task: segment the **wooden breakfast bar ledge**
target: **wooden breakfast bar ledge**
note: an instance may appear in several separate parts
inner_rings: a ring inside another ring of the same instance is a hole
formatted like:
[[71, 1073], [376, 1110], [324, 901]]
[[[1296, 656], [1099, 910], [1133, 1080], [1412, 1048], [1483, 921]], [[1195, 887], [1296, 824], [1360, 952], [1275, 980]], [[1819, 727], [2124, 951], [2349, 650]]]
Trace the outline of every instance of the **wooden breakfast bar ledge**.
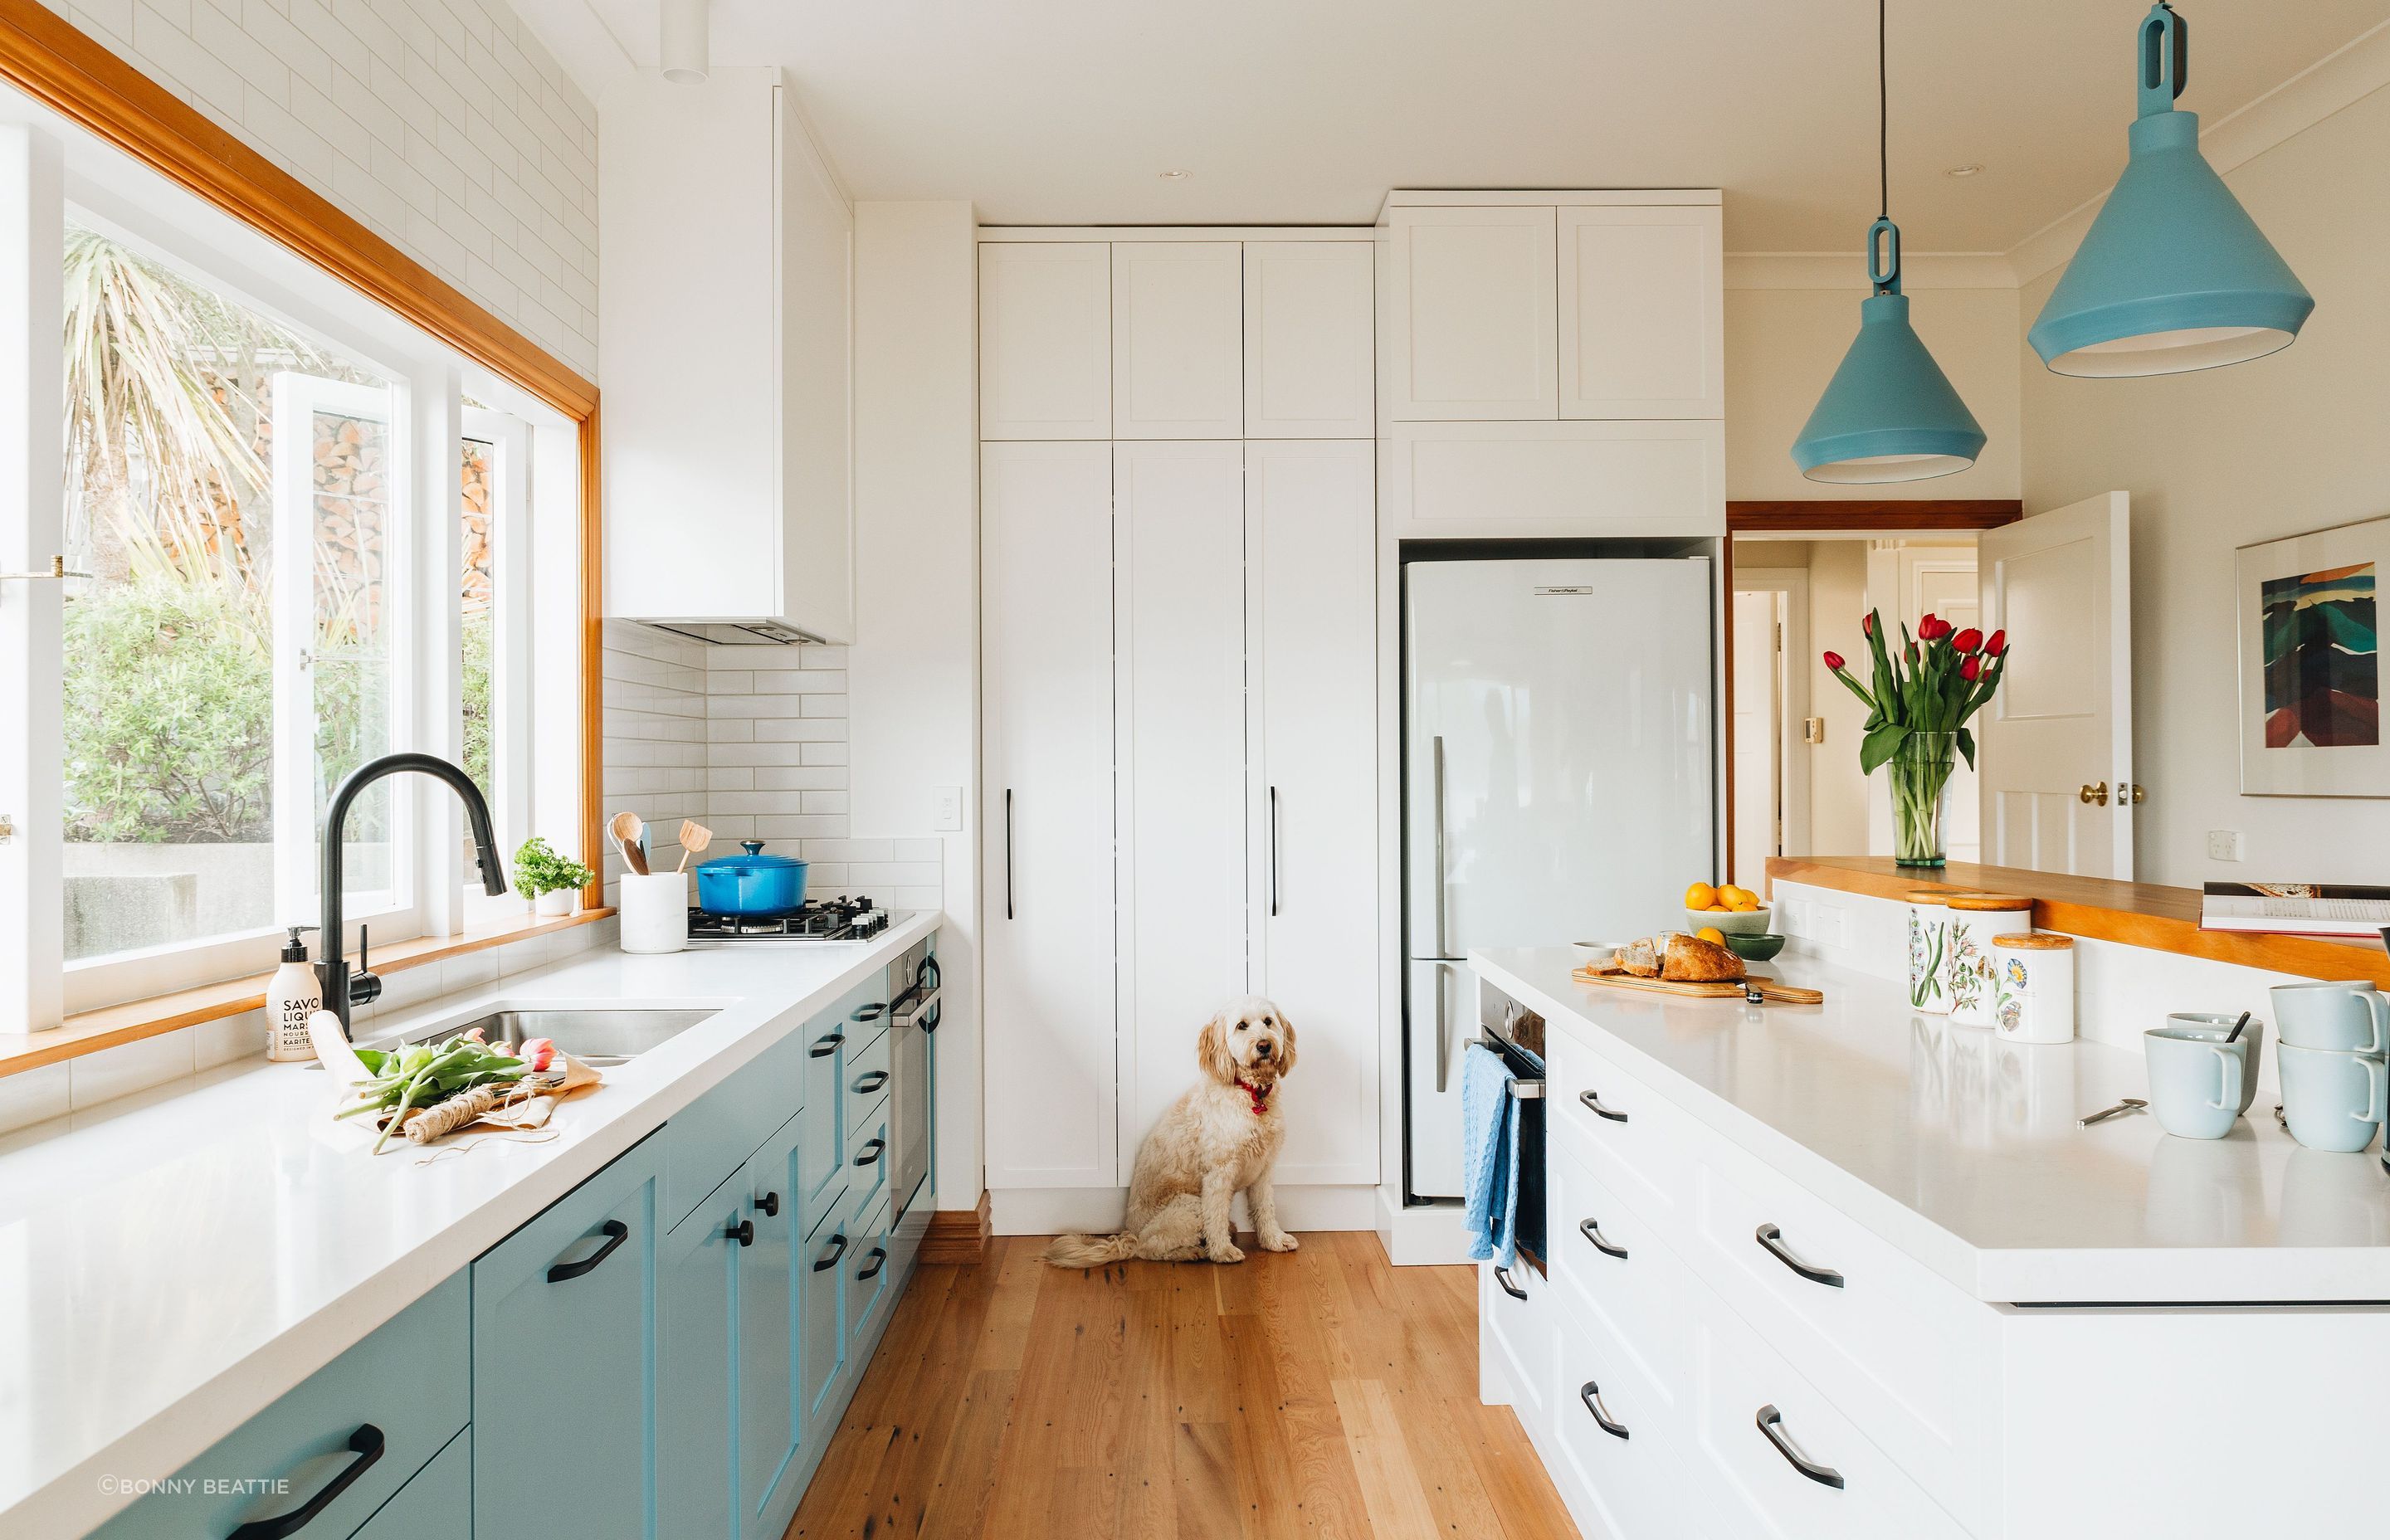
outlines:
[[1768, 884], [1784, 881], [1896, 901], [1914, 890], [1996, 892], [2031, 896], [2036, 928], [2304, 977], [2325, 980], [2367, 980], [2390, 990], [2390, 953], [2378, 942], [2201, 930], [2199, 890], [1954, 862], [1935, 872], [1899, 866], [1889, 857], [1777, 857], [1767, 863]]

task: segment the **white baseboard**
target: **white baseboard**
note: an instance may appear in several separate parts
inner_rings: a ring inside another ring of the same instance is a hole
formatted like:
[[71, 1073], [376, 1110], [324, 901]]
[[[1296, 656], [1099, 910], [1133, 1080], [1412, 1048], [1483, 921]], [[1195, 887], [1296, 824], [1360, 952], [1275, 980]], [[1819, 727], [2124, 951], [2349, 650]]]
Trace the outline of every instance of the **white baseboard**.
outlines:
[[1377, 1189], [1375, 1229], [1392, 1265], [1468, 1265], [1462, 1207], [1458, 1203], [1404, 1207], [1397, 1189], [1383, 1187]]
[[[1112, 1232], [1122, 1226], [1127, 1200], [1125, 1187], [990, 1189], [992, 1231], [999, 1236]], [[1377, 1187], [1365, 1187], [1279, 1185], [1275, 1190], [1281, 1225], [1292, 1231], [1373, 1230]], [[1238, 1228], [1250, 1228], [1250, 1217], [1241, 1193], [1231, 1210]]]

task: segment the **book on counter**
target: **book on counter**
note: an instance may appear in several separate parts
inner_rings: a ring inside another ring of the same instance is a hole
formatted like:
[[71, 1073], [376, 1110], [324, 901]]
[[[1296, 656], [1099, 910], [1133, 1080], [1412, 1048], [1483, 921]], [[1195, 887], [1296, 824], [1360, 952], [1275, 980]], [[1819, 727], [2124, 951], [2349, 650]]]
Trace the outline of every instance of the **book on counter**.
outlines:
[[2201, 926], [2203, 930], [2353, 938], [2378, 939], [2390, 925], [2390, 887], [2343, 884], [2208, 882], [2204, 885]]

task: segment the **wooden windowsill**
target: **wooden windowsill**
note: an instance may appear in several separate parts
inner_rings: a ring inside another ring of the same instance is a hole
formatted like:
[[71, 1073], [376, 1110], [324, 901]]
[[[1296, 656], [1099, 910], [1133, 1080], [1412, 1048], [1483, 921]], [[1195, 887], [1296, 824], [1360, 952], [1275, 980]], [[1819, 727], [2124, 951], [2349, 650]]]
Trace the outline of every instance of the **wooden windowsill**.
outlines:
[[[262, 1007], [268, 974], [204, 984], [174, 993], [71, 1015], [58, 1028], [33, 1033], [0, 1033], [0, 1078]], [[598, 907], [559, 918], [528, 914], [458, 935], [418, 938], [374, 948], [373, 962], [377, 974], [396, 972], [595, 922], [614, 915], [613, 908]]]
[[2390, 990], [2390, 954], [2377, 942], [2201, 930], [2199, 890], [1956, 863], [1929, 879], [1885, 857], [1771, 857], [1767, 863], [1767, 878], [1894, 900], [1915, 890], [1973, 890], [2012, 893], [2034, 898], [2033, 922], [2042, 929], [2312, 979], [2369, 981]]

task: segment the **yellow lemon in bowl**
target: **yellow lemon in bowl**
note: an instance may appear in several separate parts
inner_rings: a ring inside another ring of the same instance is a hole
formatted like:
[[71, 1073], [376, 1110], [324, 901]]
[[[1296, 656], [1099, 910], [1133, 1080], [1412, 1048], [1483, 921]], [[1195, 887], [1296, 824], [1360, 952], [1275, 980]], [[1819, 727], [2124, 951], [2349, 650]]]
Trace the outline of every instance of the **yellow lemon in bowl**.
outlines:
[[1695, 932], [1699, 939], [1717, 944], [1723, 945], [1726, 942], [1725, 934], [1715, 927], [1703, 927]]
[[1685, 907], [1690, 910], [1706, 910], [1717, 902], [1717, 890], [1705, 881], [1696, 881], [1688, 888], [1685, 896]]

